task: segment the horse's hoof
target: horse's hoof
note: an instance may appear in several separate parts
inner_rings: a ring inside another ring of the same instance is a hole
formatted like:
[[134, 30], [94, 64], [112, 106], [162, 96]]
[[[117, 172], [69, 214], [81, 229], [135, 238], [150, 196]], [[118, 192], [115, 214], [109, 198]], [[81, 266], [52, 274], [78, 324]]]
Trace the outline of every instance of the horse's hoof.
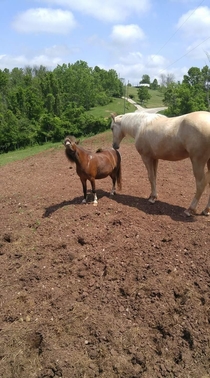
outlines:
[[97, 206], [99, 204], [97, 202], [93, 202], [93, 206]]
[[184, 212], [186, 216], [190, 217], [196, 215], [196, 212], [192, 209], [186, 209]]
[[87, 203], [85, 199], [83, 199], [81, 203], [84, 204], [86, 204]]
[[155, 203], [157, 198], [155, 197], [150, 197], [148, 201], [153, 204]]

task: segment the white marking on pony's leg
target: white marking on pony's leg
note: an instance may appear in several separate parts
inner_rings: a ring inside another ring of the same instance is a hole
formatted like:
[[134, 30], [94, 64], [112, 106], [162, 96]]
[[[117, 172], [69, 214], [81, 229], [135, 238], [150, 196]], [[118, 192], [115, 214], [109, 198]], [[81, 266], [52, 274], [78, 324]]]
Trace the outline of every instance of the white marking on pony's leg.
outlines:
[[96, 206], [97, 206], [98, 202], [97, 196], [96, 193], [97, 192], [93, 193], [94, 194], [94, 198], [93, 205]]
[[116, 188], [114, 184], [111, 191], [110, 190], [110, 195], [115, 195], [116, 193]]

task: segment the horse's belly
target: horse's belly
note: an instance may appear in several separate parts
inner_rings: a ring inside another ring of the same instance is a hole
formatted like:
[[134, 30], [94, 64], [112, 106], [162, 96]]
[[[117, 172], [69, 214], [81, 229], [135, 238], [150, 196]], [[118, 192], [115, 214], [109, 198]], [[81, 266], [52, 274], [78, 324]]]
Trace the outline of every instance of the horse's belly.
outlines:
[[180, 151], [176, 151], [170, 150], [171, 151], [167, 151], [160, 154], [161, 153], [156, 154], [156, 159], [166, 160], [171, 161], [177, 161], [185, 159], [189, 157], [189, 155], [187, 151], [185, 150]]
[[103, 173], [98, 173], [95, 177], [95, 179], [102, 179], [107, 177], [108, 176], [110, 172], [101, 172]]
[[172, 161], [177, 161], [185, 159], [189, 157], [189, 154], [186, 149], [179, 145], [173, 144], [169, 145], [163, 144], [154, 145], [152, 146], [151, 144], [147, 146], [145, 144], [142, 149], [138, 149], [138, 152], [142, 155], [150, 157], [154, 159], [158, 159]]

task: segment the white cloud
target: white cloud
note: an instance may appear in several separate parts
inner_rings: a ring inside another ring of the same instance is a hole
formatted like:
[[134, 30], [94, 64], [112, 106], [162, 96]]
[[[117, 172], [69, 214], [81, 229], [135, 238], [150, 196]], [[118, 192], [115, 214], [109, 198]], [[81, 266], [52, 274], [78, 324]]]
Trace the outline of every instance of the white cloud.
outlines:
[[26, 57], [25, 55], [13, 56], [4, 54], [6, 55], [0, 55], [0, 69], [3, 69], [2, 70], [6, 68], [10, 70], [11, 70], [15, 67], [22, 68], [26, 66], [38, 66], [42, 65], [46, 67], [51, 69], [55, 68], [58, 64], [62, 65], [63, 63], [63, 59], [57, 56], [58, 57], [53, 57], [48, 55], [42, 54], [33, 56], [32, 58]]
[[76, 27], [76, 22], [71, 12], [58, 9], [37, 8], [35, 9], [30, 9], [25, 12], [19, 13], [16, 17], [13, 23], [13, 27], [16, 31], [26, 33], [38, 33], [43, 32], [61, 34], [65, 34], [69, 33], [72, 29]]
[[111, 37], [112, 40], [116, 43], [123, 44], [127, 44], [127, 43], [131, 44], [136, 42], [138, 40], [143, 40], [145, 37], [144, 33], [141, 28], [137, 25], [132, 24], [130, 25], [115, 25], [112, 30]]
[[119, 61], [124, 64], [126, 65], [130, 65], [139, 64], [143, 59], [143, 55], [139, 52], [131, 52], [122, 57], [119, 57]]
[[42, 2], [53, 4], [60, 6], [64, 6], [69, 8], [72, 10], [79, 11], [84, 14], [90, 15], [95, 18], [103, 21], [112, 22], [121, 22], [125, 20], [132, 15], [136, 15], [140, 16], [149, 10], [151, 5], [151, 0], [131, 0], [127, 1], [117, 0], [107, 0], [103, 1], [95, 0], [49, 0], [42, 0]]
[[191, 10], [185, 14], [180, 17], [177, 24], [177, 28], [181, 28], [180, 29], [186, 36], [187, 37], [192, 37], [195, 39], [199, 37], [200, 38], [207, 37], [209, 36], [210, 14], [210, 9], [206, 6], [202, 7], [200, 7], [194, 10]]
[[152, 67], [157, 67], [164, 66], [167, 62], [165, 58], [163, 56], [159, 55], [149, 55], [147, 59], [147, 66]]

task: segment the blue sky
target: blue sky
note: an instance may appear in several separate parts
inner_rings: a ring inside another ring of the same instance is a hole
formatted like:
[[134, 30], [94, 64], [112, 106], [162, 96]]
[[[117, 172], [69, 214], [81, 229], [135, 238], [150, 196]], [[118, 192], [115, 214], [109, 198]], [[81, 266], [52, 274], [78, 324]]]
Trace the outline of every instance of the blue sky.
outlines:
[[115, 69], [119, 76], [134, 85], [138, 84], [144, 74], [149, 74], [151, 81], [157, 78], [161, 83], [161, 75], [173, 75], [175, 80], [182, 80], [183, 76], [193, 66], [201, 68], [206, 65], [210, 66], [210, 0], [204, 0], [101, 0], [0, 0], [0, 69], [8, 68], [43, 65], [51, 69], [64, 63], [72, 64], [79, 60], [83, 60], [91, 67], [98, 66], [106, 70]]

